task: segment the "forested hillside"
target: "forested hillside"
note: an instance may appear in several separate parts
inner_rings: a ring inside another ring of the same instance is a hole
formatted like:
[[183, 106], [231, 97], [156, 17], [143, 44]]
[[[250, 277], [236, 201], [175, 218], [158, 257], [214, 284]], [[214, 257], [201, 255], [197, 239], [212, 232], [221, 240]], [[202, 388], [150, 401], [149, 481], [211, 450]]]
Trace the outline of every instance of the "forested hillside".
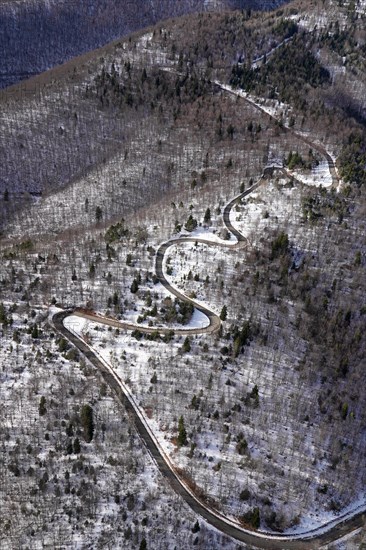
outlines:
[[[131, 548], [245, 548], [207, 526], [172, 490], [149, 457], [131, 419], [94, 367], [55, 328], [51, 320], [56, 308], [78, 307], [107, 316], [114, 322], [108, 326], [86, 317], [70, 317], [67, 325], [106, 361], [127, 387], [150, 428], [182, 478], [205, 503], [249, 529], [281, 533], [303, 533], [365, 503], [365, 332], [366, 314], [365, 139], [364, 3], [326, 1], [322, 3], [297, 1], [270, 13], [235, 12], [191, 14], [138, 32], [1, 93], [1, 177], [0, 300], [1, 346], [0, 356], [2, 468], [0, 538], [5, 547], [80, 546]], [[158, 278], [156, 256], [162, 241], [176, 239], [165, 252], [161, 270], [173, 289], [209, 308], [221, 321], [218, 331], [202, 333], [209, 321], [185, 300], [171, 294]], [[359, 528], [343, 548], [362, 546], [366, 532]], [[232, 227], [244, 237], [238, 244], [228, 228]], [[225, 221], [226, 203], [237, 196]], [[258, 185], [249, 195], [238, 197], [257, 181]], [[125, 322], [134, 323], [134, 330], [124, 330]]]
[[240, 9], [271, 9], [281, 4], [284, 0], [166, 0], [137, 0], [133, 1], [117, 0], [85, 0], [78, 2], [67, 0], [52, 0], [48, 2], [41, 0], [29, 0], [23, 1], [7, 0], [0, 3], [0, 49], [2, 53], [0, 61], [0, 89], [44, 71], [73, 57], [106, 44], [110, 41], [128, 34], [138, 29], [146, 27], [159, 21], [189, 13], [211, 10]]

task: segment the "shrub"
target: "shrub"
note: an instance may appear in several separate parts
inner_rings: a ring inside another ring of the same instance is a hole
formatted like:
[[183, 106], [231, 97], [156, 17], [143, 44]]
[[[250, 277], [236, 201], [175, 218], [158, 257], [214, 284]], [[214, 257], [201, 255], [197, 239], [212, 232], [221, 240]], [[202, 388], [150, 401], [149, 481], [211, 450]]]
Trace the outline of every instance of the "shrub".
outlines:
[[251, 496], [251, 495], [250, 491], [246, 488], [241, 491], [239, 496], [240, 500], [245, 501], [249, 500]]
[[245, 455], [247, 451], [248, 445], [247, 441], [246, 440], [243, 436], [244, 435], [240, 434], [239, 437], [236, 447], [236, 451], [240, 454], [238, 455]]
[[256, 507], [251, 510], [250, 510], [246, 513], [240, 518], [243, 523], [246, 524], [255, 529], [258, 529], [260, 526], [260, 512], [258, 507]]

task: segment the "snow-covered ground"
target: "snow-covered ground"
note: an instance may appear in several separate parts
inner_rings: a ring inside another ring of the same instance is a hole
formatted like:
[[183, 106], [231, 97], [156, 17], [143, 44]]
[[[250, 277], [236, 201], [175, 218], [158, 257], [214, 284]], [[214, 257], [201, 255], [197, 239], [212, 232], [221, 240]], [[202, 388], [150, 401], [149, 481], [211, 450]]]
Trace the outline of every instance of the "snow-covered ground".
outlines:
[[[12, 332], [4, 331], [0, 353], [0, 382], [1, 388], [0, 427], [3, 454], [2, 467], [3, 475], [0, 490], [2, 523], [1, 528], [1, 549], [28, 547], [30, 539], [32, 548], [59, 547], [67, 549], [114, 546], [123, 549], [130, 549], [133, 539], [139, 544], [144, 537], [151, 548], [191, 548], [198, 535], [211, 548], [220, 547], [234, 549], [236, 544], [201, 522], [199, 535], [191, 532], [197, 519], [188, 506], [173, 493], [162, 477], [115, 398], [101, 382], [94, 371], [82, 362], [66, 357], [59, 352], [57, 339], [51, 333], [53, 328], [42, 325], [40, 338], [33, 338], [27, 331], [24, 315], [13, 312]], [[81, 406], [87, 403], [92, 405], [95, 422], [94, 438], [91, 443], [85, 443], [78, 419]], [[86, 326], [79, 317], [68, 320], [74, 329], [85, 330]], [[42, 310], [36, 310], [35, 320], [40, 326], [47, 314]], [[80, 440], [81, 452], [73, 452], [71, 447], [76, 437]], [[41, 397], [45, 397], [45, 413], [39, 413]], [[17, 343], [12, 338], [13, 330], [17, 332]], [[60, 309], [51, 307], [50, 316]], [[7, 365], [10, 357], [12, 368]]]
[[224, 241], [217, 233], [213, 232], [202, 226], [201, 226], [190, 232], [186, 231], [183, 229], [177, 238], [185, 237], [201, 239], [207, 241], [212, 241], [212, 243], [220, 244], [224, 244], [226, 246], [233, 246], [237, 244], [237, 240], [234, 235], [230, 234], [229, 239]]
[[[151, 400], [148, 396], [153, 388], [150, 379], [154, 373], [159, 372], [158, 378], [159, 384], [161, 373], [157, 365], [170, 363], [174, 373], [174, 352], [179, 353], [180, 344], [173, 342], [168, 352], [162, 349], [161, 344], [144, 341], [143, 346], [137, 345], [128, 333], [116, 336], [105, 328], [75, 316], [71, 316], [65, 320], [65, 325], [81, 336], [85, 336], [87, 331], [92, 349], [109, 364], [128, 387], [133, 394], [141, 415], [156, 437], [160, 447], [172, 463], [189, 472], [191, 460], [178, 449], [175, 442], [176, 432], [176, 420], [179, 415], [178, 410], [174, 410], [172, 418], [168, 412], [170, 399], [167, 395], [167, 404], [161, 403], [157, 409], [157, 401], [154, 408]], [[312, 510], [301, 516], [301, 521], [297, 526], [285, 531], [289, 534], [299, 534], [320, 528], [322, 524], [337, 523], [340, 518], [345, 519], [352, 516], [357, 511], [366, 507], [366, 497], [360, 497], [339, 514], [332, 512]], [[215, 439], [215, 434], [207, 431], [201, 431], [200, 437], [196, 439], [197, 448], [203, 450], [213, 465], [221, 464], [224, 472], [230, 463], [231, 468], [235, 468], [235, 449], [231, 446], [224, 451]], [[199, 484], [204, 487], [209, 484], [211, 493], [217, 495], [226, 492], [217, 477], [212, 475], [206, 468], [202, 470], [197, 463], [194, 468], [199, 468], [199, 474], [194, 476], [199, 478]], [[235, 475], [236, 484], [243, 486], [247, 474], [239, 469]], [[258, 448], [250, 446], [252, 458], [262, 456], [262, 451]], [[253, 480], [250, 484], [251, 490], [260, 490]], [[163, 378], [173, 380], [172, 376], [167, 371]], [[175, 387], [179, 387], [179, 383], [176, 379]]]
[[[146, 340], [138, 343], [127, 333], [117, 335], [109, 329], [71, 316], [66, 322], [73, 330], [86, 336], [94, 349], [113, 367], [135, 397], [141, 411], [164, 451], [179, 467], [195, 473], [194, 477], [202, 487], [210, 487], [210, 494], [225, 502], [232, 487], [229, 482], [227, 492], [213, 471], [204, 467], [205, 461], [196, 459], [202, 455], [225, 475], [226, 481], [233, 475], [238, 485], [250, 487], [252, 492], [260, 492], [260, 481], [254, 473], [241, 469], [242, 458], [238, 461], [235, 445], [219, 443], [221, 436], [203, 423], [194, 438], [195, 449], [190, 458], [176, 446], [175, 441], [179, 409], [190, 426], [194, 416], [193, 411], [189, 412], [189, 397], [180, 402], [171, 391], [178, 388], [184, 362], [181, 353], [182, 340], [176, 338], [167, 349], [163, 344]], [[289, 186], [286, 178], [276, 178], [260, 187], [233, 208], [230, 221], [256, 246], [268, 229], [288, 226], [295, 245], [297, 236], [291, 234], [291, 227], [299, 227], [301, 218], [301, 189]], [[228, 277], [235, 275], [235, 261], [229, 257], [231, 247], [216, 246], [213, 238], [212, 245], [195, 242], [178, 242], [168, 250], [164, 264], [165, 271], [170, 267], [169, 280], [182, 292], [195, 295], [200, 302], [219, 313], [223, 304], [219, 294], [208, 295], [205, 284], [207, 276], [212, 276], [215, 266]], [[258, 364], [263, 364], [263, 357], [259, 359], [260, 350], [251, 346], [248, 359], [246, 381], [241, 367], [233, 371], [236, 386], [250, 389], [256, 382], [261, 389], [260, 402], [273, 401], [273, 389], [269, 383], [276, 384], [272, 365], [262, 373], [263, 379], [258, 372]], [[281, 439], [278, 430], [264, 432], [248, 426], [245, 430], [245, 436], [249, 441], [250, 461], [261, 461], [269, 453], [268, 448], [273, 452]], [[302, 511], [299, 524], [290, 529], [289, 533], [299, 533], [310, 530], [330, 521], [337, 521], [338, 513], [307, 509]], [[304, 455], [292, 451], [291, 472], [306, 482], [309, 470], [303, 466]], [[207, 368], [213, 366], [198, 354], [199, 370], [195, 370], [196, 376], [203, 381], [197, 387], [205, 388], [206, 383], [201, 379], [207, 377]], [[285, 371], [295, 362], [299, 360], [300, 349], [298, 344], [296, 355], [287, 357], [279, 355], [276, 359], [277, 369], [280, 363]], [[313, 462], [318, 452], [310, 437], [307, 448], [308, 458]], [[197, 327], [205, 321], [196, 311], [188, 326]], [[282, 391], [289, 395], [296, 382], [288, 377]], [[323, 477], [320, 470], [313, 475], [314, 489], [323, 483]], [[290, 431], [290, 440], [295, 438], [294, 426], [287, 426], [284, 422], [283, 431]], [[348, 507], [350, 514], [364, 502], [362, 498]], [[210, 407], [213, 411], [220, 394], [218, 387]], [[282, 458], [278, 454], [276, 462], [287, 468], [285, 453]], [[205, 229], [195, 233], [205, 239], [210, 232]], [[194, 348], [198, 350], [200, 337], [195, 337], [192, 343]], [[238, 506], [230, 499], [235, 515], [239, 514]], [[274, 437], [273, 445], [267, 441], [269, 435]], [[189, 366], [186, 373], [191, 379], [192, 373]], [[167, 291], [156, 285], [156, 292]], [[151, 382], [155, 372], [158, 382]], [[237, 390], [233, 390], [229, 403], [234, 397]], [[253, 442], [261, 440], [261, 446]], [[283, 433], [284, 440], [289, 437]], [[244, 461], [248, 464], [248, 456]]]
[[[51, 359], [59, 353], [54, 339], [49, 350], [28, 335], [20, 346], [11, 332], [18, 329], [25, 333], [33, 321], [27, 303], [36, 309], [41, 294], [48, 303], [54, 298], [60, 303], [91, 304], [99, 310], [136, 324], [147, 310], [147, 297], [159, 309], [170, 293], [152, 280], [154, 249], [170, 236], [177, 221], [182, 226], [190, 213], [202, 221], [207, 205], [212, 209], [212, 222], [208, 228], [199, 225], [193, 233], [181, 232], [180, 236], [208, 240], [210, 244], [178, 243], [169, 249], [163, 267], [173, 285], [219, 314], [223, 305], [228, 305], [228, 320], [224, 325], [222, 337], [190, 336], [191, 353], [183, 352], [184, 337], [177, 334], [168, 342], [132, 338], [131, 334], [73, 316], [66, 319], [66, 326], [84, 337], [123, 380], [167, 456], [219, 503], [224, 513], [234, 518], [259, 505], [265, 523], [275, 511], [289, 532], [302, 532], [338, 516], [327, 509], [331, 496], [321, 496], [328, 479], [334, 480], [328, 490], [348, 502], [361, 495], [348, 509], [363, 504], [361, 470], [353, 487], [346, 487], [346, 475], [341, 468], [355, 468], [353, 453], [330, 443], [328, 420], [318, 412], [315, 396], [319, 375], [315, 368], [307, 380], [300, 366], [308, 351], [306, 339], [294, 329], [304, 312], [293, 302], [281, 299], [275, 306], [263, 299], [261, 286], [256, 289], [251, 277], [261, 274], [262, 264], [258, 261], [253, 274], [245, 254], [262, 254], [261, 245], [279, 229], [288, 233], [291, 247], [302, 256], [318, 254], [317, 229], [302, 220], [302, 186], [274, 174], [273, 178], [232, 209], [230, 222], [246, 236], [250, 246], [236, 247], [233, 236], [220, 248], [220, 212], [228, 199], [238, 193], [239, 185], [260, 174], [268, 153], [268, 165], [283, 166], [282, 147], [271, 138], [259, 136], [255, 151], [242, 150], [245, 125], [237, 130], [241, 140], [226, 143], [222, 140], [214, 158], [207, 160], [214, 176], [196, 192], [191, 181], [202, 178], [207, 157], [200, 137], [177, 132], [173, 138], [182, 145], [175, 159], [180, 169], [171, 177], [180, 183], [172, 205], [168, 201], [128, 224], [132, 237], [112, 243], [109, 257], [104, 238], [105, 228], [95, 228], [86, 235], [72, 234], [50, 251], [48, 242], [26, 255], [14, 248], [4, 256], [2, 282], [11, 286], [15, 305], [27, 311], [27, 320], [18, 311], [3, 343], [1, 380], [5, 398], [4, 440], [12, 453], [23, 430], [24, 395], [34, 399], [27, 422], [37, 418], [39, 397], [44, 393], [51, 401], [61, 385], [60, 410], [72, 417], [85, 398], [96, 406], [99, 427], [113, 417], [114, 427], [121, 423], [121, 412], [110, 403], [99, 409], [100, 381], [92, 378], [86, 366], [62, 357]], [[162, 163], [170, 161], [172, 134], [154, 134], [152, 120], [140, 123], [131, 142], [135, 151], [130, 162], [120, 150], [101, 167], [86, 174], [65, 191], [41, 199], [30, 212], [27, 220], [18, 220], [12, 228], [16, 235], [29, 234], [36, 219], [39, 232], [82, 223], [93, 224], [96, 204], [120, 216], [121, 210], [113, 205], [117, 194], [122, 203], [146, 166], [145, 191], [163, 172], [149, 174], [150, 158], [156, 154], [158, 139], [165, 150]], [[123, 512], [109, 496], [131, 490], [146, 500], [158, 494], [149, 510], [161, 511], [165, 518], [189, 517], [182, 530], [176, 522], [168, 522], [185, 537], [178, 540], [168, 533], [167, 548], [193, 546], [189, 511], [176, 501], [171, 505], [171, 495], [156, 476], [155, 467], [143, 457], [139, 440], [126, 446], [131, 437], [126, 419], [122, 419], [123, 430], [103, 455], [104, 434], [99, 434], [94, 455], [89, 447], [83, 452], [92, 466], [101, 470], [115, 460], [116, 479], [134, 452], [141, 461], [136, 467], [139, 480], [129, 485], [107, 484], [107, 472], [94, 533], [100, 538], [104, 523], [114, 528]], [[234, 357], [231, 334], [249, 320], [260, 324], [259, 336]], [[224, 90], [248, 98], [265, 112], [288, 124], [292, 112], [286, 104], [259, 100], [222, 85]], [[151, 34], [142, 37], [130, 60], [137, 63], [154, 56], [170, 70], [171, 61], [165, 53], [151, 51]], [[323, 161], [310, 173], [294, 172], [296, 179], [312, 186], [330, 186], [331, 180], [327, 163]], [[46, 433], [59, 442], [65, 426], [51, 430], [44, 421], [37, 437], [43, 442], [37, 454], [37, 472], [48, 457], [52, 461], [53, 447], [42, 440]], [[179, 415], [185, 416], [189, 445], [179, 448], [176, 441]], [[196, 309], [185, 328], [203, 328], [209, 322]], [[349, 454], [337, 471], [331, 470], [331, 451]], [[203, 543], [205, 548], [231, 548], [210, 534]], [[133, 236], [142, 227], [147, 229], [147, 242], [135, 243]], [[139, 323], [157, 329], [162, 323], [149, 315]], [[138, 274], [142, 276], [138, 294], [130, 294], [131, 282]], [[235, 105], [235, 120], [252, 116], [252, 106], [243, 112]], [[81, 547], [86, 537], [79, 533], [73, 535], [73, 547]], [[242, 436], [249, 445], [242, 455], [236, 447]], [[220, 106], [229, 120], [229, 103], [221, 96]], [[149, 140], [149, 158], [141, 148], [142, 140]], [[121, 191], [120, 182], [125, 175], [128, 181], [127, 193]], [[46, 377], [38, 364], [43, 356], [48, 368]], [[151, 531], [167, 521], [154, 517]], [[85, 387], [72, 377], [79, 368]], [[66, 455], [61, 464], [77, 469]], [[239, 496], [246, 488], [250, 494], [246, 501]], [[342, 445], [349, 444], [348, 437], [338, 438]], [[124, 543], [115, 532], [117, 548]], [[310, 277], [315, 268], [310, 262], [307, 267]], [[13, 500], [7, 496], [7, 515]], [[136, 521], [144, 521], [142, 507]], [[349, 293], [357, 282], [350, 278]], [[17, 413], [11, 413], [14, 395]], [[148, 547], [162, 543], [156, 537]], [[134, 544], [141, 542], [136, 529]], [[258, 402], [251, 395], [257, 387]], [[70, 402], [71, 389], [78, 395]], [[80, 505], [75, 496], [73, 511]], [[171, 329], [183, 327], [173, 322]]]
[[319, 187], [321, 186], [326, 188], [332, 186], [333, 181], [329, 169], [328, 163], [324, 160], [312, 169], [312, 170], [307, 173], [303, 171], [294, 171], [292, 172], [295, 178], [307, 185]]

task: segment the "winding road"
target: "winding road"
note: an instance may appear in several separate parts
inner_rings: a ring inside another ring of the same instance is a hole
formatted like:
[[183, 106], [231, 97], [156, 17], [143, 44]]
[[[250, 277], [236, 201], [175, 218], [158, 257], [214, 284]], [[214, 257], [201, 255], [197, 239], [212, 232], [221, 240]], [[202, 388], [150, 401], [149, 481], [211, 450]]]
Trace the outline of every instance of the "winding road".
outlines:
[[[340, 182], [340, 181], [334, 161], [332, 157], [323, 145], [314, 142], [306, 136], [290, 127], [284, 124], [281, 127], [284, 133], [287, 133], [307, 144], [311, 149], [315, 150], [326, 159], [332, 179], [332, 184], [336, 189]], [[224, 84], [215, 80], [214, 84], [221, 90], [241, 98], [267, 117], [273, 122], [279, 123], [277, 118], [273, 114], [269, 113], [266, 109], [256, 102], [254, 98], [247, 93], [239, 89], [234, 88], [229, 85]]]
[[[78, 308], [53, 314], [53, 323], [57, 331], [66, 338], [96, 367], [107, 384], [112, 388], [132, 419], [145, 446], [162, 474], [168, 481], [175, 492], [180, 495], [195, 512], [210, 524], [227, 535], [252, 547], [268, 550], [314, 550], [338, 539], [363, 526], [366, 520], [365, 508], [338, 516], [335, 520], [319, 528], [295, 535], [284, 535], [261, 531], [253, 531], [242, 527], [239, 523], [226, 517], [212, 507], [194, 493], [164, 451], [149, 426], [143, 412], [124, 383], [109, 364], [87, 343], [78, 335], [64, 326], [65, 319], [71, 315], [77, 315], [89, 320], [127, 330], [137, 330], [147, 333], [158, 332], [164, 334], [172, 331], [172, 328], [152, 327], [142, 326], [105, 317]], [[174, 328], [175, 333], [183, 334], [214, 333], [220, 328], [221, 322], [217, 314], [186, 296], [170, 284], [164, 273], [164, 259], [169, 248], [183, 242], [199, 242], [214, 246], [234, 246], [223, 241], [218, 242], [192, 237], [180, 237], [164, 243], [156, 251], [155, 266], [156, 276], [162, 285], [172, 294], [180, 299], [192, 303], [198, 310], [206, 315], [209, 321], [208, 326], [203, 328]], [[231, 208], [242, 198], [247, 196], [267, 179], [267, 172], [272, 173], [274, 169], [285, 170], [277, 167], [268, 167], [257, 183], [230, 201], [223, 210], [223, 220], [227, 229], [237, 240], [236, 246], [241, 246], [247, 239], [231, 224], [230, 217]], [[334, 184], [338, 182], [338, 176], [332, 158], [322, 146], [313, 143], [307, 138], [284, 126], [284, 130], [290, 132], [323, 155], [327, 160]], [[271, 117], [264, 109], [254, 103], [255, 107]], [[219, 85], [223, 89], [235, 94], [235, 92], [223, 85]], [[253, 104], [247, 97], [243, 98]]]

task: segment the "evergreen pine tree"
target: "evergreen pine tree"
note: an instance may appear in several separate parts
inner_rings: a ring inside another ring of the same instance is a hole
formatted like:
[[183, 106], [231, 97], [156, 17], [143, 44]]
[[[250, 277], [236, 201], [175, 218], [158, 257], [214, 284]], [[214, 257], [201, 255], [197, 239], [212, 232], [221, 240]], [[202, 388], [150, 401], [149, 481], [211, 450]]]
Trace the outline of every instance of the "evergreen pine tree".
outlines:
[[70, 422], [66, 428], [66, 434], [68, 437], [72, 437], [74, 433], [73, 428], [72, 422], [71, 424]]
[[95, 216], [97, 224], [98, 223], [101, 221], [103, 214], [102, 210], [100, 206], [97, 206], [95, 212]]
[[95, 264], [93, 263], [91, 263], [89, 269], [89, 276], [92, 278], [94, 278], [95, 274]]
[[75, 438], [74, 441], [73, 446], [73, 450], [74, 454], [79, 454], [81, 449], [80, 445], [80, 441], [79, 438]]
[[46, 399], [43, 395], [40, 400], [39, 409], [39, 415], [41, 416], [45, 415], [47, 411], [46, 404]]
[[187, 444], [187, 435], [185, 427], [183, 415], [179, 418], [178, 427], [178, 436], [177, 440], [179, 447], [183, 446]]
[[197, 519], [192, 529], [192, 533], [198, 533], [196, 532], [200, 531], [200, 526], [198, 521]]
[[88, 443], [92, 441], [94, 430], [93, 409], [87, 404], [82, 407], [81, 412], [81, 417], [80, 415], [81, 423], [83, 428], [84, 436], [85, 441]]
[[134, 279], [131, 285], [131, 289], [130, 287], [131, 293], [137, 293], [139, 287], [138, 285], [138, 281], [135, 279]]
[[205, 212], [204, 219], [204, 223], [209, 223], [211, 219], [211, 213], [209, 208], [207, 208]]
[[225, 304], [222, 308], [220, 315], [220, 319], [223, 321], [225, 321], [227, 318], [227, 308]]
[[190, 341], [189, 337], [187, 336], [184, 341], [183, 345], [182, 346], [182, 351], [183, 353], [187, 353], [190, 352], [191, 348]]

